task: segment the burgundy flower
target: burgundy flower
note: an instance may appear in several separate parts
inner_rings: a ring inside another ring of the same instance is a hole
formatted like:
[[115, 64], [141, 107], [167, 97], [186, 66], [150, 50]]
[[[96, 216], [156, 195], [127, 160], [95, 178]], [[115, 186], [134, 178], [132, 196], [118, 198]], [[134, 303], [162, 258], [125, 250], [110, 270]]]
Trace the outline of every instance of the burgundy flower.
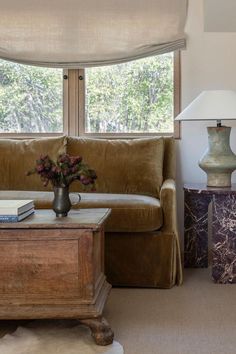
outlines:
[[55, 163], [48, 155], [41, 155], [37, 161], [36, 159], [36, 164], [35, 168], [27, 173], [28, 176], [35, 173], [39, 174], [44, 186], [47, 186], [50, 181], [53, 186], [68, 186], [75, 180], [79, 180], [85, 187], [90, 186], [93, 191], [95, 190], [95, 186], [94, 186], [97, 176], [95, 171], [91, 169], [83, 162], [81, 156], [70, 156], [67, 154], [61, 154]]
[[70, 162], [72, 166], [76, 166], [75, 165], [80, 163], [81, 161], [82, 163], [82, 157], [78, 156], [74, 156], [76, 157], [70, 157]]
[[70, 162], [70, 158], [68, 154], [63, 154], [59, 156], [58, 161], [60, 163], [69, 163]]
[[36, 168], [37, 172], [39, 173], [43, 171], [44, 170], [44, 166], [41, 164], [39, 165], [37, 165]]
[[71, 169], [72, 174], [76, 173], [78, 171], [79, 167], [76, 165], [77, 166], [73, 166]]
[[91, 180], [92, 182], [91, 178], [83, 175], [81, 176], [80, 177], [80, 182], [85, 185], [87, 185], [91, 184]]

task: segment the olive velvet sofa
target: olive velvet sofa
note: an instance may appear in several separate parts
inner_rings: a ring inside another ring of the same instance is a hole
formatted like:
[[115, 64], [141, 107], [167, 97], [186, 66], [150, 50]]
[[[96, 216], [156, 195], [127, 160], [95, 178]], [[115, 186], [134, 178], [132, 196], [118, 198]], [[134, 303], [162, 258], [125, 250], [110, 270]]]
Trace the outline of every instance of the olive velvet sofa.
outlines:
[[26, 172], [32, 169], [37, 158], [42, 154], [47, 154], [54, 159], [60, 154], [66, 152], [71, 155], [80, 155], [86, 163], [97, 172], [96, 193], [84, 193], [79, 182], [75, 182], [71, 186], [71, 199], [77, 197], [73, 193], [80, 193], [81, 197], [79, 208], [91, 208], [108, 207], [112, 209], [111, 215], [106, 225], [105, 234], [105, 268], [108, 281], [115, 286], [153, 287], [164, 288], [170, 288], [174, 285], [182, 283], [182, 273], [176, 215], [175, 162], [175, 140], [171, 137], [167, 137], [123, 140], [89, 139], [63, 136], [63, 137], [22, 140], [0, 139], [0, 199], [34, 199], [36, 208], [42, 208], [51, 209], [53, 197], [51, 185], [45, 188], [37, 175], [26, 177]]

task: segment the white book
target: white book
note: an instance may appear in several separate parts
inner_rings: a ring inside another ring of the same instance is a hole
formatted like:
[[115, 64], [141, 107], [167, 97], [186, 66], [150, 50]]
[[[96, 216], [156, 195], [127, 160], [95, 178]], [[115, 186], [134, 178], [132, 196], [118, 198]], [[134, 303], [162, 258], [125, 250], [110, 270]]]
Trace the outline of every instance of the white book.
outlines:
[[18, 222], [26, 218], [32, 214], [34, 213], [34, 208], [31, 208], [31, 209], [25, 212], [20, 214], [21, 215], [0, 215], [0, 223], [13, 223]]
[[0, 217], [1, 215], [5, 216], [4, 215], [10, 216], [9, 215], [17, 216], [33, 208], [34, 208], [34, 201], [32, 200], [0, 200]]

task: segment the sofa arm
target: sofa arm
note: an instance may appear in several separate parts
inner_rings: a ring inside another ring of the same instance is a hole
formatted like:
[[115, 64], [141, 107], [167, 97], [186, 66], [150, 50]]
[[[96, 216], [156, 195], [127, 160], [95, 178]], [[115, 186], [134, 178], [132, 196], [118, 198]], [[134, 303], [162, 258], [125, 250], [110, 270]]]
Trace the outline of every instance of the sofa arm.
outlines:
[[177, 234], [177, 218], [176, 197], [176, 190], [175, 181], [172, 179], [166, 179], [162, 185], [160, 192], [160, 201], [163, 212], [163, 225], [162, 230], [168, 232], [173, 232]]
[[166, 179], [162, 185], [160, 193], [160, 202], [163, 212], [163, 225], [161, 229], [164, 233], [173, 233], [175, 236], [176, 244], [176, 248], [175, 252], [176, 256], [175, 262], [176, 272], [176, 276], [177, 284], [182, 284], [183, 279], [182, 268], [181, 255], [179, 237], [178, 233], [177, 218], [176, 190], [175, 181], [172, 179]]

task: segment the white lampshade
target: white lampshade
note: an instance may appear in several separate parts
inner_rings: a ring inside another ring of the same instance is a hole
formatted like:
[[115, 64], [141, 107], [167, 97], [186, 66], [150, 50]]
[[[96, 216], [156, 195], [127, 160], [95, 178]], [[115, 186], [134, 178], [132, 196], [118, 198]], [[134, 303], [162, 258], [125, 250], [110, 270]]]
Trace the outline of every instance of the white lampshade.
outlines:
[[204, 91], [185, 108], [175, 119], [180, 121], [185, 120], [185, 121], [204, 120], [232, 120], [236, 119], [236, 91], [228, 90], [210, 90], [208, 91]]

